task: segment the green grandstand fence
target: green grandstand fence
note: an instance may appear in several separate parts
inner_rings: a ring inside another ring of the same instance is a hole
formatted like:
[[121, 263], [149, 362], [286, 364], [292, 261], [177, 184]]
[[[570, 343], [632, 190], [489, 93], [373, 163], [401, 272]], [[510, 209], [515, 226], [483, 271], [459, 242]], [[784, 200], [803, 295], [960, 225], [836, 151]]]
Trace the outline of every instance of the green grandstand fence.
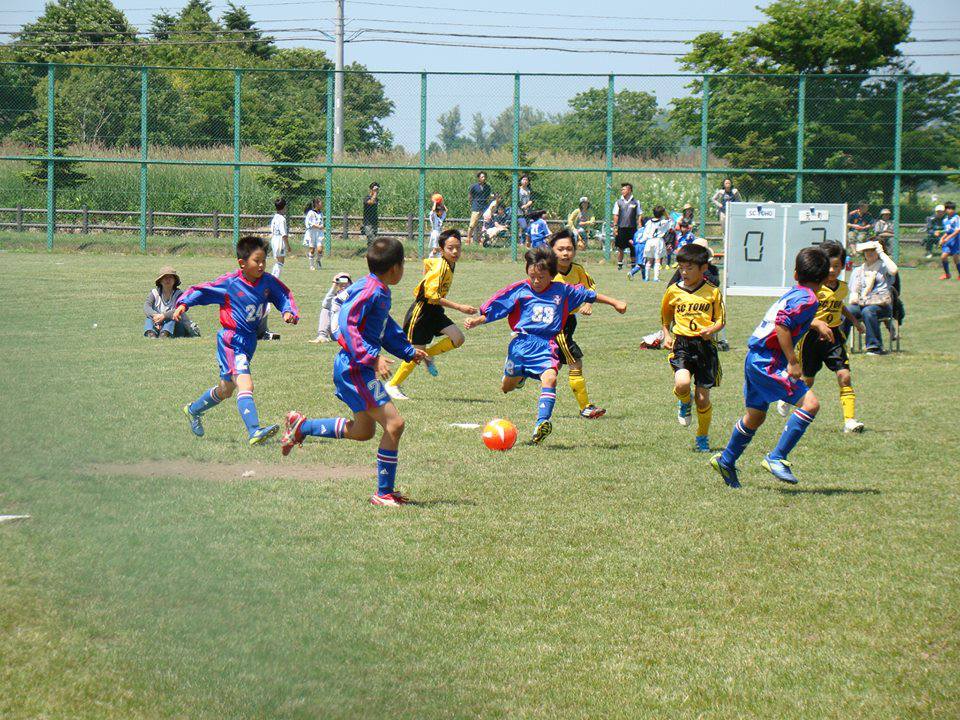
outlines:
[[[17, 87], [0, 85], [0, 100], [13, 89], [29, 106], [9, 108], [2, 161], [9, 169], [29, 164], [34, 172], [0, 174], [1, 222], [22, 232], [45, 229], [47, 249], [53, 249], [57, 232], [137, 232], [140, 250], [146, 252], [151, 233], [220, 234], [219, 218], [227, 216], [226, 199], [232, 201], [232, 239], [236, 243], [243, 224], [263, 226], [273, 194], [253, 174], [267, 168], [293, 168], [324, 187], [326, 249], [333, 251], [334, 223], [344, 217], [354, 232], [365, 172], [397, 171], [392, 180], [407, 189], [392, 195], [393, 209], [381, 207], [381, 217], [401, 217], [404, 225], [387, 231], [412, 239], [422, 257], [426, 252], [427, 178], [445, 188], [450, 217], [469, 216], [463, 195], [477, 170], [499, 173], [501, 187], [511, 184], [510, 256], [516, 261], [518, 186], [521, 173], [536, 172], [538, 203], [562, 222], [580, 194], [603, 194], [602, 256], [609, 259], [613, 240], [612, 207], [617, 182], [632, 179], [645, 208], [661, 198], [650, 196], [668, 186], [674, 196], [661, 199], [670, 207], [699, 198], [698, 216], [702, 234], [718, 235], [708, 200], [719, 178], [731, 176], [750, 201], [855, 202], [862, 196], [892, 208], [895, 231], [893, 253], [900, 257], [901, 224], [921, 220], [915, 204], [904, 217], [903, 198], [915, 196], [919, 184], [960, 175], [954, 155], [934, 153], [939, 129], [960, 127], [960, 117], [948, 108], [960, 105], [960, 81], [945, 76], [559, 74], [342, 71], [381, 89], [390, 108], [381, 120], [408, 118], [408, 127], [399, 126], [416, 152], [371, 153], [358, 138], [353, 116], [345, 124], [352, 135], [342, 156], [333, 156], [335, 70], [11, 63], [0, 63]], [[455, 102], [460, 95], [467, 101], [482, 96], [485, 109], [504, 112], [497, 146], [482, 147], [467, 160], [446, 146], [434, 157], [439, 102]], [[318, 151], [295, 162], [263, 157], [264, 138], [284, 128], [270, 112], [294, 97], [319, 139]], [[637, 97], [646, 98], [657, 113], [645, 120], [653, 128], [670, 114], [670, 142], [632, 138], [635, 126], [623, 122]], [[129, 112], [104, 108], [101, 124], [114, 123], [109, 135], [99, 136], [85, 118], [100, 111], [100, 97], [119, 84], [132, 95], [139, 83], [139, 103], [127, 101]], [[578, 137], [572, 150], [556, 144], [562, 135], [531, 132], [558, 116], [592, 123], [589, 137]], [[947, 89], [940, 116], [930, 116], [925, 96], [937, 82]], [[101, 171], [112, 180], [86, 183], [70, 170], [79, 164], [91, 175]], [[560, 103], [589, 95], [593, 104], [576, 115]], [[92, 106], [76, 114], [77, 83], [83, 81], [87, 98]], [[742, 88], [751, 87], [758, 106], [752, 109], [738, 105]], [[26, 126], [44, 129], [46, 142], [23, 140]], [[127, 180], [139, 193], [138, 205], [118, 190]], [[213, 217], [213, 227], [191, 227], [189, 218]], [[186, 174], [184, 183], [165, 177], [179, 168]], [[588, 193], [578, 175], [598, 180]], [[406, 79], [409, 92], [386, 91]], [[204, 200], [190, 204], [204, 187], [212, 187]], [[495, 89], [484, 95], [474, 88], [484, 84]], [[222, 196], [213, 192], [216, 182], [224, 183]], [[416, 177], [415, 210], [410, 179]], [[543, 110], [546, 120], [528, 120]]]

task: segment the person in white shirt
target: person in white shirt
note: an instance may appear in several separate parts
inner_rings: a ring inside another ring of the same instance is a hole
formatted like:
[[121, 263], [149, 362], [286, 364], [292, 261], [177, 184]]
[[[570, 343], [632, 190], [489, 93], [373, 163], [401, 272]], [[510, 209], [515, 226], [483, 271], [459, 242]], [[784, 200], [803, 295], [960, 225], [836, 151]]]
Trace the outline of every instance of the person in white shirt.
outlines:
[[286, 256], [290, 249], [288, 238], [287, 225], [286, 219], [283, 213], [286, 207], [286, 201], [282, 198], [275, 201], [276, 212], [271, 221], [271, 248], [274, 264], [270, 271], [275, 277], [280, 278]]
[[440, 254], [439, 243], [440, 234], [447, 216], [447, 210], [444, 204], [443, 195], [436, 193], [431, 198], [433, 203], [431, 211], [429, 215], [430, 229], [430, 257], [435, 257]]
[[664, 236], [670, 228], [672, 222], [662, 205], [658, 205], [653, 208], [653, 217], [647, 220], [643, 227], [644, 251], [644, 263], [646, 267], [646, 277], [658, 283], [660, 267], [665, 254]]
[[335, 275], [331, 286], [322, 301], [318, 325], [318, 336], [309, 342], [315, 344], [331, 342], [336, 320], [344, 298], [342, 294], [352, 283], [351, 276], [347, 273], [343, 272]]
[[323, 254], [324, 230], [323, 201], [319, 198], [314, 198], [304, 209], [304, 225], [305, 229], [303, 243], [308, 249], [308, 262], [310, 270], [316, 270], [321, 267], [321, 258]]

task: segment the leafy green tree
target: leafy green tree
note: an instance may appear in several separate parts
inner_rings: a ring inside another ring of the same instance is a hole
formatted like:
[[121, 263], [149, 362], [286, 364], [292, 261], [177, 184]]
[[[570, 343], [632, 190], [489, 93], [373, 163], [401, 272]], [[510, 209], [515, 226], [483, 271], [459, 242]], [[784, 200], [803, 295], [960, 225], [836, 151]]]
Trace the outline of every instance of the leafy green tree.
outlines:
[[[15, 132], [15, 138], [30, 146], [37, 154], [46, 154], [48, 145], [48, 121], [45, 112], [37, 112]], [[79, 163], [71, 161], [56, 162], [54, 176], [54, 188], [59, 189], [75, 187], [87, 181], [89, 177], [79, 169]], [[55, 114], [54, 119], [54, 137], [53, 156], [68, 156], [68, 146], [76, 140], [65, 118]], [[29, 163], [31, 170], [20, 174], [28, 183], [45, 187], [47, 183], [48, 165], [46, 161], [35, 161]]]
[[255, 24], [249, 12], [243, 7], [228, 1], [228, 8], [221, 17], [221, 21], [224, 31], [224, 37], [242, 39], [250, 41], [239, 46], [244, 52], [255, 57], [266, 60], [274, 54], [276, 49], [272, 38], [263, 36], [261, 32], [255, 28]]
[[438, 134], [438, 138], [443, 148], [447, 153], [462, 148], [465, 143], [465, 138], [462, 137], [462, 129], [461, 112], [458, 104], [457, 106], [442, 114], [438, 118], [438, 122], [440, 126], [440, 131]]
[[[512, 106], [506, 108], [495, 118], [490, 123], [490, 129], [487, 136], [488, 145], [490, 149], [496, 149], [505, 146], [512, 146], [513, 136], [514, 112]], [[546, 122], [550, 119], [544, 112], [526, 105], [520, 106], [519, 131], [522, 136], [535, 127]]]
[[169, 40], [171, 35], [174, 30], [177, 19], [174, 15], [166, 11], [161, 11], [153, 16], [151, 22], [151, 33], [155, 41], [164, 41]]
[[[321, 149], [318, 139], [309, 131], [300, 115], [294, 112], [286, 112], [279, 120], [284, 132], [278, 132], [269, 141], [257, 147], [273, 161], [290, 163], [311, 162], [315, 161]], [[257, 180], [277, 194], [288, 199], [318, 195], [320, 190], [319, 180], [304, 178], [299, 168], [294, 166], [272, 166], [265, 172], [257, 175]]]
[[38, 62], [61, 61], [70, 53], [78, 48], [80, 43], [105, 43], [136, 42], [135, 31], [126, 18], [109, 0], [57, 0], [47, 3], [43, 14], [33, 22], [27, 23], [22, 27], [14, 44], [21, 60]]

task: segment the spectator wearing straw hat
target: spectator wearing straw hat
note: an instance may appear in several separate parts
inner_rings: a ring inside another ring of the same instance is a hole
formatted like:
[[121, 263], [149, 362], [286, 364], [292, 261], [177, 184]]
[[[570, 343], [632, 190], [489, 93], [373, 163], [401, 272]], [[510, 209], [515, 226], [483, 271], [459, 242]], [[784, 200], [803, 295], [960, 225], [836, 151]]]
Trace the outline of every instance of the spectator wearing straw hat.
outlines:
[[892, 214], [891, 210], [887, 208], [883, 208], [880, 212], [878, 220], [874, 223], [873, 230], [874, 237], [878, 238], [886, 244], [888, 240], [894, 237], [894, 226], [892, 222]]
[[866, 327], [866, 351], [868, 355], [884, 355], [880, 325], [881, 320], [892, 317], [894, 312], [894, 294], [898, 266], [885, 252], [882, 242], [872, 240], [857, 245], [855, 250], [863, 255], [864, 263], [853, 270], [850, 283], [850, 301], [847, 308], [854, 318], [863, 322]]
[[199, 337], [199, 327], [184, 314], [179, 320], [172, 319], [182, 292], [179, 288], [181, 283], [180, 277], [173, 267], [163, 266], [155, 280], [155, 287], [150, 290], [144, 304], [144, 337], [152, 338]]

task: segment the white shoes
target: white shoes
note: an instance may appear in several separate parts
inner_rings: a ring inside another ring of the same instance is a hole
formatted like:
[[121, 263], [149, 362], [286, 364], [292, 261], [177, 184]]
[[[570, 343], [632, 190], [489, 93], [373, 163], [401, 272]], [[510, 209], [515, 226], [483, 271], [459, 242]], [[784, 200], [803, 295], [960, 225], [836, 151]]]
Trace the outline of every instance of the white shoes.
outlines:
[[863, 423], [855, 419], [852, 418], [845, 421], [844, 426], [844, 433], [862, 433], [865, 427]]
[[385, 383], [383, 386], [388, 396], [394, 401], [409, 400], [410, 398], [404, 394], [400, 386], [393, 385], [389, 383]]
[[787, 417], [792, 411], [793, 407], [788, 403], [782, 400], [777, 402], [777, 411], [779, 415], [783, 417]]

